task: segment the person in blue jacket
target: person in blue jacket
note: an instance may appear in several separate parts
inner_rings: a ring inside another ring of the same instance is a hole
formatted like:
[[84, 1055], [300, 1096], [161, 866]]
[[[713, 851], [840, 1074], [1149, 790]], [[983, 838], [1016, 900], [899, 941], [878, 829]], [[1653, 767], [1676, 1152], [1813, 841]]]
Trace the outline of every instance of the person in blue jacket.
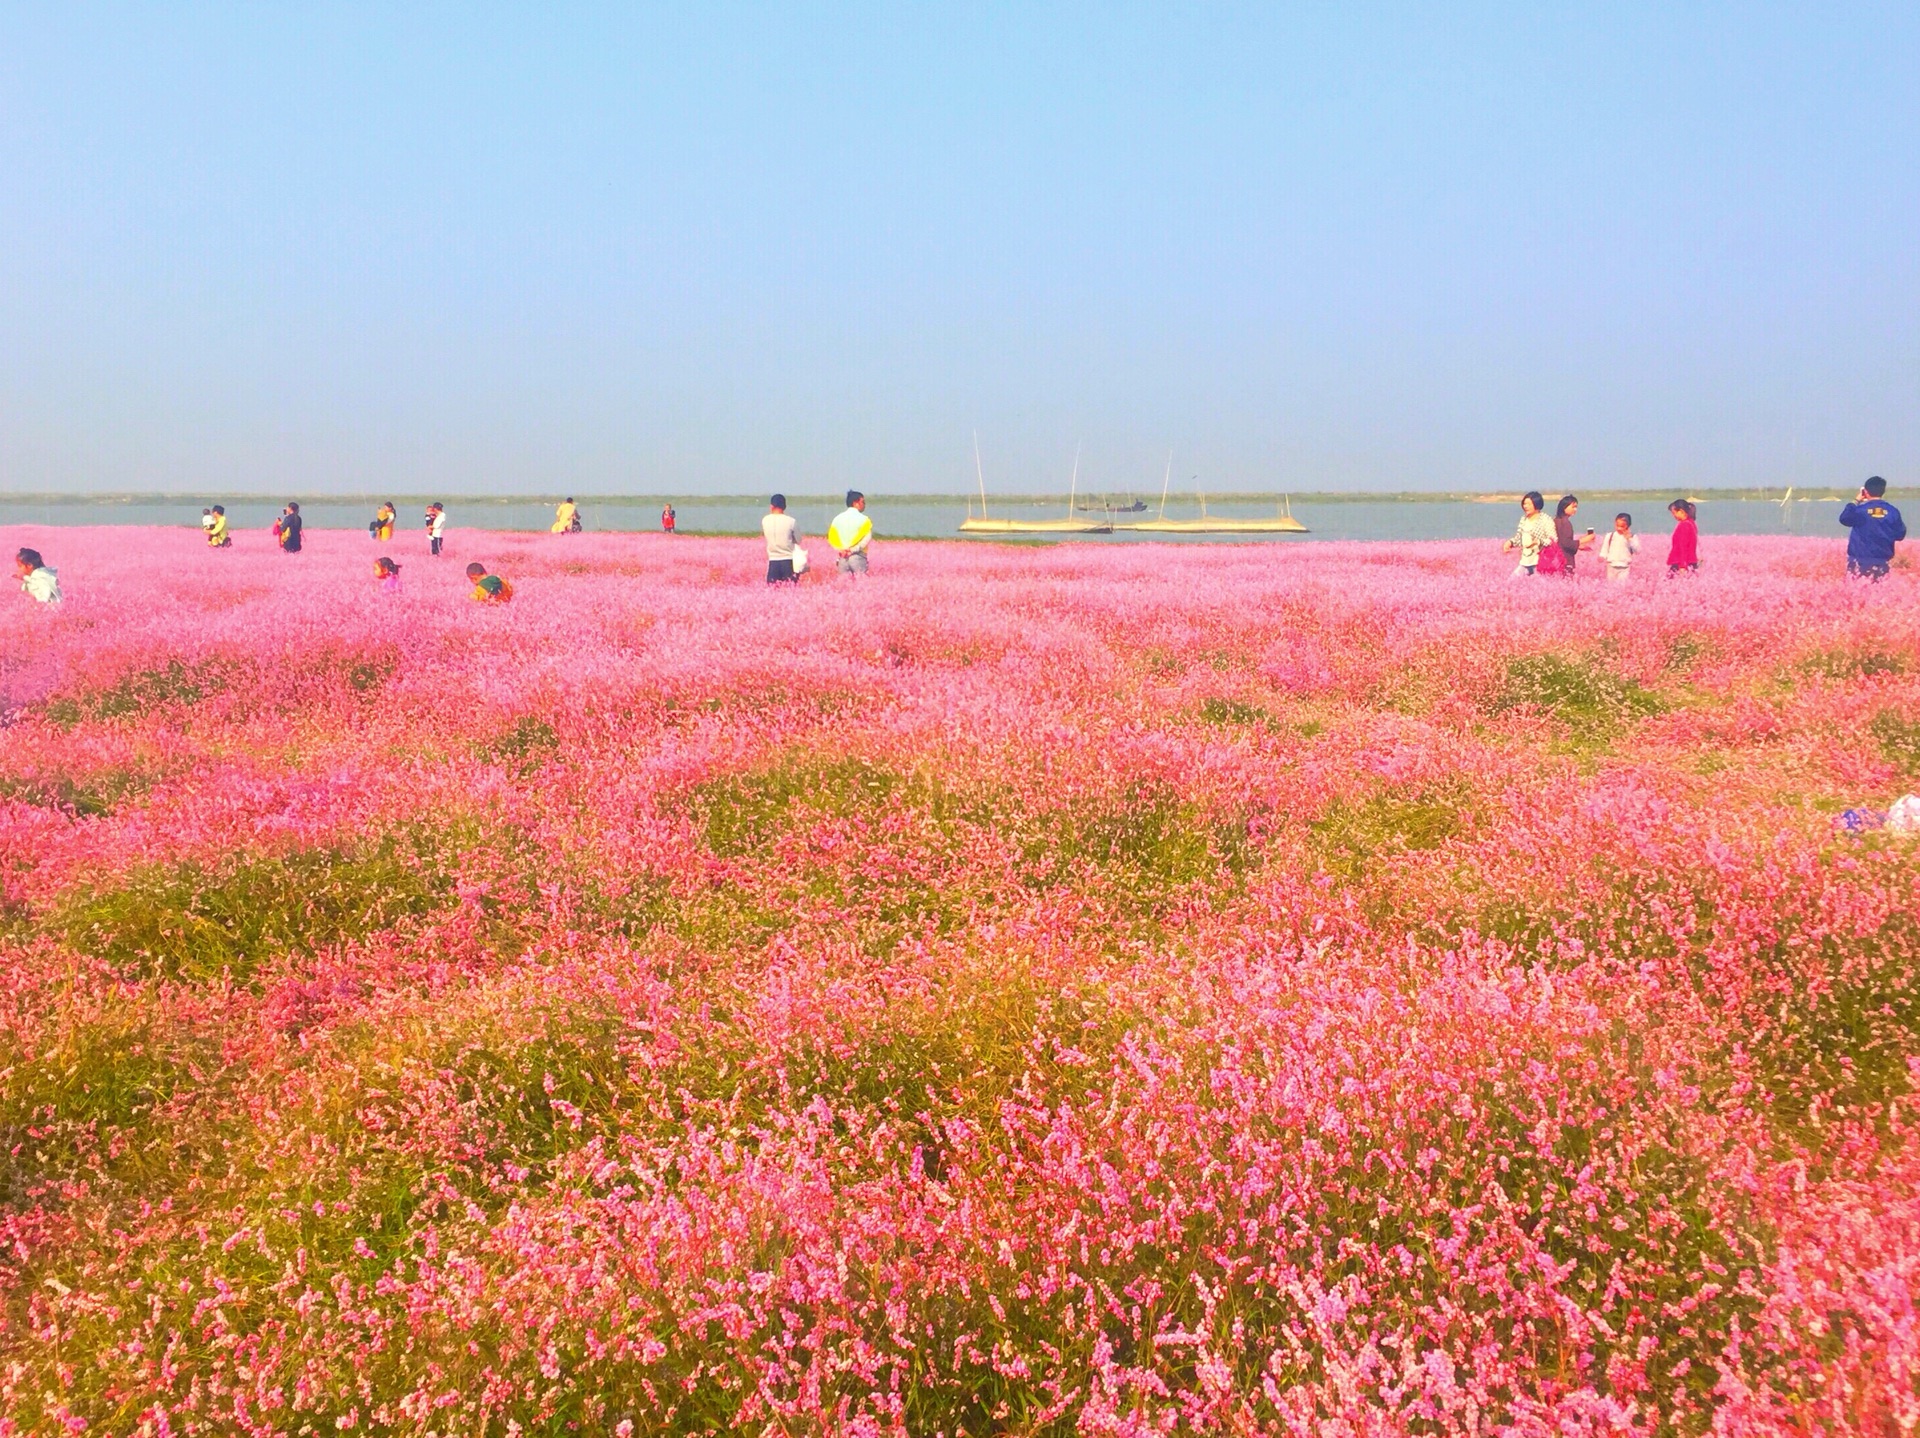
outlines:
[[1851, 529], [1847, 550], [1849, 575], [1877, 580], [1887, 577], [1897, 542], [1908, 537], [1904, 521], [1898, 509], [1885, 500], [1887, 484], [1884, 478], [1876, 476], [1866, 480], [1854, 502], [1845, 506], [1839, 514], [1839, 523]]

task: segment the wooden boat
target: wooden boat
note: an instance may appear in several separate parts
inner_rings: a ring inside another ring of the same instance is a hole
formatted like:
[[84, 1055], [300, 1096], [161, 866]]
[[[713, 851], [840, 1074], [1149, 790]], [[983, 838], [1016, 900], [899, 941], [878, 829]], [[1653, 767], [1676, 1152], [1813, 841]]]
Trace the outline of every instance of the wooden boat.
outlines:
[[[1025, 519], [988, 517], [984, 479], [976, 433], [974, 438], [977, 477], [980, 489], [981, 513], [977, 518], [971, 514], [959, 526], [960, 532], [974, 534], [1107, 534], [1115, 529], [1111, 519]], [[1071, 481], [1068, 510], [1070, 517], [1076, 508], [1079, 453], [1077, 449]]]
[[1205, 494], [1200, 494], [1201, 518], [1184, 520], [1165, 518], [1165, 511], [1171, 467], [1171, 453], [1165, 474], [1159, 517], [1152, 520], [1122, 523], [1115, 526], [1119, 530], [1130, 532], [1176, 534], [1216, 534], [1309, 533], [1308, 528], [1291, 516], [1289, 499], [1285, 501], [1284, 512], [1271, 518], [1216, 518], [1207, 516]]
[[1308, 528], [1288, 514], [1270, 518], [1206, 518], [1186, 520], [1158, 519], [1117, 524], [1116, 529], [1130, 532], [1196, 534], [1277, 533], [1309, 533]]
[[964, 533], [995, 534], [1029, 533], [1044, 534], [1078, 534], [1111, 533], [1115, 527], [1111, 522], [1069, 519], [1051, 520], [1025, 520], [1004, 518], [970, 517], [961, 523], [959, 530]]

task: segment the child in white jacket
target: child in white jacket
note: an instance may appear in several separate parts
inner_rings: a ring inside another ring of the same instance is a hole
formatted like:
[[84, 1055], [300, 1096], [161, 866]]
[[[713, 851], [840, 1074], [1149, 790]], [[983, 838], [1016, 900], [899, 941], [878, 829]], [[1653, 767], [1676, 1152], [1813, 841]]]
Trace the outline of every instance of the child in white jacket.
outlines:
[[1596, 544], [1596, 554], [1605, 567], [1606, 578], [1611, 582], [1626, 583], [1629, 579], [1632, 556], [1640, 551], [1641, 541], [1631, 530], [1631, 516], [1625, 512], [1616, 515], [1613, 529]]
[[23, 591], [31, 598], [43, 604], [58, 604], [62, 597], [55, 571], [46, 565], [40, 553], [32, 548], [21, 548], [16, 555], [16, 569]]

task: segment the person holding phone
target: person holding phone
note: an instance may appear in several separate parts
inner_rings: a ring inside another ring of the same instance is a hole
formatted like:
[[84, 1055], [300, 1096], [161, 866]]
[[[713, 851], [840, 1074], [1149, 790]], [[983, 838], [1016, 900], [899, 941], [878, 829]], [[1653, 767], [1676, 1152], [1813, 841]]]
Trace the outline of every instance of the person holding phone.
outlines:
[[1569, 578], [1573, 577], [1579, 551], [1591, 547], [1595, 539], [1595, 532], [1591, 527], [1582, 534], [1577, 533], [1573, 523], [1579, 504], [1576, 496], [1569, 494], [1562, 497], [1556, 507], [1554, 522], [1556, 544], [1561, 553], [1562, 562], [1558, 572]]
[[1848, 576], [1877, 582], [1888, 576], [1897, 543], [1908, 536], [1904, 521], [1898, 509], [1886, 501], [1887, 481], [1875, 475], [1865, 481], [1853, 502], [1845, 506], [1839, 514], [1839, 523], [1850, 529], [1847, 552]]

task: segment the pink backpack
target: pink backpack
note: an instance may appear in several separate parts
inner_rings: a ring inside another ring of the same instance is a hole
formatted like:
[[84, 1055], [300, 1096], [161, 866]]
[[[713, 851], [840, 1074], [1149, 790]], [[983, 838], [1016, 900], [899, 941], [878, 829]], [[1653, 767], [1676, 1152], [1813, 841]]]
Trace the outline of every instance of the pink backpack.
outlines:
[[1543, 544], [1539, 551], [1536, 570], [1537, 574], [1562, 574], [1566, 567], [1565, 554], [1556, 540]]

